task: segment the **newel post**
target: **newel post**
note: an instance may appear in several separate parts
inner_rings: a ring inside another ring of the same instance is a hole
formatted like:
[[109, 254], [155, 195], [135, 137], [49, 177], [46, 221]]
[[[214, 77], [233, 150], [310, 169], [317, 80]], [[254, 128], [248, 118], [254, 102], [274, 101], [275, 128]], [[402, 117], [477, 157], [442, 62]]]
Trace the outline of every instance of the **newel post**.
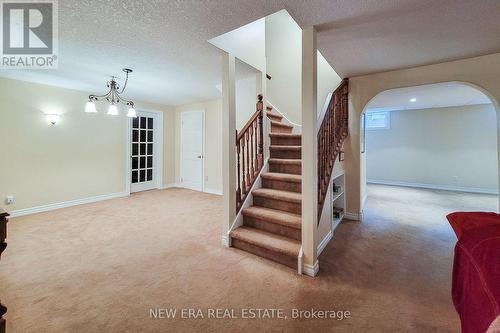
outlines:
[[258, 144], [258, 166], [259, 170], [260, 168], [263, 164], [263, 151], [264, 133], [263, 114], [264, 110], [263, 103], [263, 95], [259, 93], [258, 97], [258, 101], [256, 105], [257, 111], [259, 111], [258, 122], [259, 134], [258, 132], [259, 137]]

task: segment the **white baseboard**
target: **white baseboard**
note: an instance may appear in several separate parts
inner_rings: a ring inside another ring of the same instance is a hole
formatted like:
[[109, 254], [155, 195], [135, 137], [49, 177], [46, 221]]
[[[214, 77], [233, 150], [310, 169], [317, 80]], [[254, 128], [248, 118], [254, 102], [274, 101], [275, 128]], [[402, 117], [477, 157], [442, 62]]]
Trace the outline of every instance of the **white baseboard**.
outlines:
[[358, 213], [346, 212], [344, 216], [345, 219], [356, 221], [362, 221], [363, 219], [363, 212]]
[[177, 188], [181, 187], [180, 184], [176, 183], [171, 183], [169, 184], [164, 184], [158, 188], [161, 189], [166, 189], [173, 188]]
[[129, 196], [129, 193], [123, 192], [118, 192], [116, 193], [108, 194], [85, 198], [56, 203], [39, 206], [29, 208], [21, 209], [10, 212], [10, 217], [16, 217], [55, 210], [68, 207], [84, 204], [92, 203], [101, 201], [123, 197]]
[[303, 264], [302, 267], [302, 273], [309, 276], [314, 277], [316, 276], [319, 270], [319, 263], [317, 260], [314, 265]]
[[456, 186], [448, 185], [441, 185], [420, 183], [404, 182], [397, 181], [379, 180], [373, 180], [371, 179], [366, 181], [368, 182], [366, 183], [383, 185], [400, 186], [406, 187], [421, 188], [439, 190], [453, 191], [460, 192], [474, 193], [489, 194], [498, 195], [498, 190], [485, 188], [467, 187]]
[[332, 238], [333, 237], [333, 233], [330, 229], [328, 233], [324, 238], [319, 244], [317, 247], [317, 256], [319, 256], [325, 248]]
[[204, 191], [206, 193], [208, 193], [222, 196], [223, 194], [224, 193], [220, 190], [218, 190], [207, 188], [205, 188]]
[[230, 236], [228, 235], [222, 235], [221, 238], [221, 244], [224, 246], [228, 247], [232, 246], [230, 244]]

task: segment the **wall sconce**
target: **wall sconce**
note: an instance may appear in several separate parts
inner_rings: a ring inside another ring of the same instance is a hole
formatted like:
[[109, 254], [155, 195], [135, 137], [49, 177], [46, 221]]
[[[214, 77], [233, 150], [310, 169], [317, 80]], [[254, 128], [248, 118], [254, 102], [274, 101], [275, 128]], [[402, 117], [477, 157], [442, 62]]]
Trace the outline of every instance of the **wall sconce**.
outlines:
[[60, 116], [57, 114], [47, 114], [46, 116], [48, 121], [50, 125], [56, 125], [56, 123], [58, 123], [60, 119]]

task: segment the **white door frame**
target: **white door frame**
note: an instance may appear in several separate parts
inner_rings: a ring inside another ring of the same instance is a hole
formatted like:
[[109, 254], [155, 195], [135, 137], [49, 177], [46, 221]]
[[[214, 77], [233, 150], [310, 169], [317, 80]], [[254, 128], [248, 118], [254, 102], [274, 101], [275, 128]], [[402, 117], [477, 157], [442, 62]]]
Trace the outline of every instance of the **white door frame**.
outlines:
[[180, 186], [184, 188], [183, 181], [182, 183], [183, 175], [183, 151], [182, 146], [183, 148], [182, 135], [182, 114], [187, 113], [198, 113], [198, 112], [202, 113], [202, 141], [203, 139], [202, 146], [202, 185], [201, 192], [205, 192], [205, 168], [206, 146], [205, 148], [206, 142], [206, 117], [205, 110], [201, 109], [202, 110], [184, 111], [179, 114], [181, 124], [180, 125], [180, 159], [179, 163], [180, 171]]
[[[164, 166], [163, 153], [164, 143], [163, 141], [164, 135], [163, 112], [161, 111], [141, 108], [136, 109], [138, 113], [149, 113], [157, 116], [158, 120], [154, 126], [154, 147], [155, 151], [154, 158], [154, 171], [153, 178], [155, 181], [155, 189], [163, 189], [163, 170]], [[131, 142], [132, 118], [127, 118], [127, 127], [126, 140], [127, 144], [126, 153], [126, 175], [125, 184], [126, 192], [129, 196], [131, 193]]]

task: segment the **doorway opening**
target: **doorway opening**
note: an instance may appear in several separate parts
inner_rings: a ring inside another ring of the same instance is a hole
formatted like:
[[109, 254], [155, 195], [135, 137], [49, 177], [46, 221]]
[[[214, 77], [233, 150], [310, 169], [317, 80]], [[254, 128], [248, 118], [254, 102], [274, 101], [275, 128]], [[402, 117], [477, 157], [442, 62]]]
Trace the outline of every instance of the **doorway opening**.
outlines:
[[361, 117], [362, 134], [361, 138], [362, 182], [365, 186], [363, 206], [367, 200], [368, 208], [387, 208], [387, 212], [395, 212], [395, 204], [405, 202], [400, 208], [406, 207], [410, 210], [414, 207], [419, 207], [415, 214], [442, 217], [453, 211], [498, 211], [498, 175], [497, 116], [495, 106], [483, 92], [469, 85], [456, 82], [450, 82], [387, 90], [377, 95], [368, 103]]

